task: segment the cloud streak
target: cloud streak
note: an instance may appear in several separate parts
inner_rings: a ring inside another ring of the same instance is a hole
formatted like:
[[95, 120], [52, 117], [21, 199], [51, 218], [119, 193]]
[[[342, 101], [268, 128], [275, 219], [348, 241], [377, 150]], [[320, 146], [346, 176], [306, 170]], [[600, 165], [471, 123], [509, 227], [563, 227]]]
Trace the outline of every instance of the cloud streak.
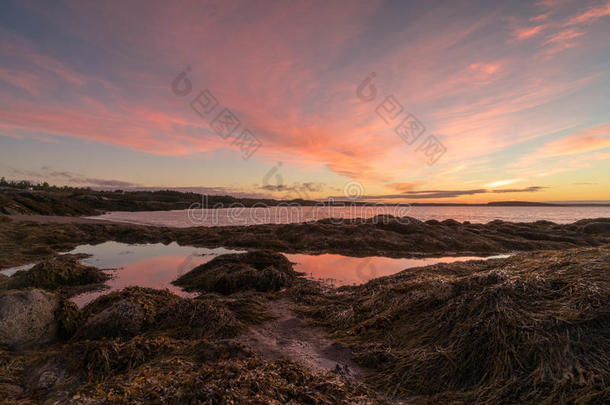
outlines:
[[497, 189], [493, 190], [483, 189], [455, 190], [427, 190], [413, 191], [400, 194], [374, 195], [361, 197], [362, 200], [375, 200], [398, 199], [404, 199], [408, 200], [413, 199], [442, 199], [481, 194], [493, 193], [498, 194], [523, 193], [531, 193], [540, 191], [548, 187], [536, 186], [525, 187], [527, 188], [513, 189]]

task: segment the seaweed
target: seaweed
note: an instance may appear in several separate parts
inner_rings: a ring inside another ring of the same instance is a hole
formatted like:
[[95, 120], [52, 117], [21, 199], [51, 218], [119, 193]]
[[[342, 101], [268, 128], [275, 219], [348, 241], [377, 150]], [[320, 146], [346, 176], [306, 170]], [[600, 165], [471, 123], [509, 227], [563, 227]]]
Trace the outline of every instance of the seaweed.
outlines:
[[240, 254], [227, 254], [219, 256], [206, 263], [199, 266], [175, 280], [173, 284], [181, 287], [187, 291], [216, 292], [226, 295], [241, 291], [253, 290], [261, 292], [276, 291], [293, 283], [297, 275], [288, 259], [282, 254], [265, 251], [254, 251]]
[[27, 270], [22, 270], [17, 272], [8, 278], [0, 280], [0, 289], [12, 289], [39, 288], [51, 291], [56, 291], [69, 295], [73, 295], [88, 289], [100, 288], [103, 283], [111, 277], [95, 267], [87, 266], [78, 263], [77, 257], [65, 256], [60, 256], [55, 258], [44, 261]]
[[[128, 338], [144, 333], [159, 334], [166, 336], [200, 338], [226, 338], [236, 336], [246, 323], [256, 317], [252, 313], [256, 311], [261, 312], [258, 316], [263, 318], [268, 316], [264, 303], [258, 300], [240, 299], [239, 303], [243, 306], [249, 305], [252, 309], [240, 308], [240, 313], [250, 313], [249, 317], [239, 320], [230, 308], [221, 300], [208, 298], [194, 299], [180, 297], [168, 291], [137, 287], [129, 287], [97, 298], [83, 309], [84, 323], [75, 334], [74, 339]], [[236, 307], [235, 302], [230, 305]]]
[[383, 404], [385, 401], [361, 385], [344, 379], [334, 373], [320, 374], [312, 374], [293, 362], [285, 360], [271, 362], [255, 357], [231, 357], [201, 364], [195, 361], [177, 356], [146, 364], [125, 376], [121, 375], [95, 387], [85, 387], [78, 396], [80, 401], [90, 401], [95, 404], [108, 403], [128, 404], [135, 403], [195, 404], [200, 403], [220, 404], [224, 403], [259, 404]]
[[508, 259], [441, 264], [405, 271], [396, 275], [373, 280], [363, 286], [347, 287], [302, 303], [299, 311], [332, 331], [335, 339], [349, 345], [355, 353], [357, 361], [376, 370], [367, 379], [373, 386], [391, 395], [410, 398], [413, 402], [442, 403], [454, 401], [472, 403], [607, 403], [610, 398], [610, 309], [610, 247], [539, 252], [517, 255]]

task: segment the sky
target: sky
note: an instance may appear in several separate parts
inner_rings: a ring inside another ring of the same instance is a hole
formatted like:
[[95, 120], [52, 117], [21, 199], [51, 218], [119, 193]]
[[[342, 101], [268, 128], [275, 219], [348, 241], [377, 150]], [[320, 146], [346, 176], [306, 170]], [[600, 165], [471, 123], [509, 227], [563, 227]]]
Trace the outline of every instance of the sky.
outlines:
[[174, 1], [5, 1], [0, 2], [0, 175], [10, 179], [26, 179], [62, 185], [119, 188], [173, 188], [239, 196], [322, 199], [327, 197], [389, 202], [610, 201], [610, 1], [545, 0], [524, 2], [454, 1]]

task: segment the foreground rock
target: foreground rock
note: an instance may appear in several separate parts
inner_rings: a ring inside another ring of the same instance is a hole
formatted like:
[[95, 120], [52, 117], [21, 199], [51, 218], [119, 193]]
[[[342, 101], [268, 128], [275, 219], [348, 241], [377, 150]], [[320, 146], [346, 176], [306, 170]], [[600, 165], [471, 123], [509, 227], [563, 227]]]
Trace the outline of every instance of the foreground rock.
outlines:
[[214, 297], [202, 297], [194, 299], [180, 297], [166, 290], [158, 290], [147, 288], [129, 287], [120, 291], [116, 291], [98, 298], [82, 309], [83, 323], [75, 333], [74, 340], [88, 339], [93, 340], [108, 338], [131, 338], [138, 335], [151, 334], [177, 337], [202, 338], [233, 338], [240, 332], [246, 323], [254, 323], [261, 322], [269, 318], [264, 305], [254, 297], [242, 297], [232, 300], [227, 300]]
[[285, 287], [292, 285], [297, 275], [292, 266], [291, 262], [282, 254], [263, 251], [254, 251], [241, 254], [228, 254], [219, 256], [208, 262], [197, 267], [174, 281], [173, 284], [182, 287], [187, 291], [216, 292], [226, 295], [241, 291], [252, 290], [262, 292], [277, 291]]
[[377, 369], [367, 381], [385, 392], [411, 397], [418, 403], [610, 403], [610, 392], [607, 385], [610, 377], [610, 246], [602, 248], [539, 252], [516, 255], [511, 258], [435, 265], [407, 271], [391, 276], [373, 280], [362, 286], [343, 288], [329, 295], [313, 289], [295, 296], [303, 305], [303, 312], [334, 332], [334, 338], [352, 347], [360, 364]]
[[28, 270], [19, 271], [10, 277], [4, 279], [0, 279], [0, 289], [12, 289], [39, 288], [51, 291], [59, 291], [71, 295], [87, 289], [98, 288], [105, 281], [111, 277], [95, 267], [86, 266], [77, 262], [78, 257], [62, 256], [52, 259], [43, 261], [32, 268]]
[[0, 346], [12, 349], [33, 347], [49, 343], [55, 340], [58, 334], [58, 324], [56, 320], [56, 312], [60, 309], [59, 301], [55, 295], [41, 290], [31, 289], [33, 290], [0, 292]]

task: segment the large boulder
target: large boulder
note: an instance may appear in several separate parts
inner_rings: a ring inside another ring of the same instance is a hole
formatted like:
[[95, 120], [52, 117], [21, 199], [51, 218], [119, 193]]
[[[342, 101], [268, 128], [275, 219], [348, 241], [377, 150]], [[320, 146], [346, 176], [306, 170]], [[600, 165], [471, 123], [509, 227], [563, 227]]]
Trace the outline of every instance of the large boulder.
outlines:
[[11, 291], [0, 293], [0, 346], [15, 349], [37, 346], [49, 343], [56, 339], [58, 330], [58, 324], [56, 320], [56, 313], [60, 305], [59, 300], [54, 294], [36, 289], [27, 290]]
[[112, 338], [137, 336], [141, 331], [145, 321], [145, 315], [141, 307], [137, 303], [124, 299], [120, 299], [98, 313], [91, 316], [77, 333], [77, 338], [95, 339], [99, 339], [103, 337]]

